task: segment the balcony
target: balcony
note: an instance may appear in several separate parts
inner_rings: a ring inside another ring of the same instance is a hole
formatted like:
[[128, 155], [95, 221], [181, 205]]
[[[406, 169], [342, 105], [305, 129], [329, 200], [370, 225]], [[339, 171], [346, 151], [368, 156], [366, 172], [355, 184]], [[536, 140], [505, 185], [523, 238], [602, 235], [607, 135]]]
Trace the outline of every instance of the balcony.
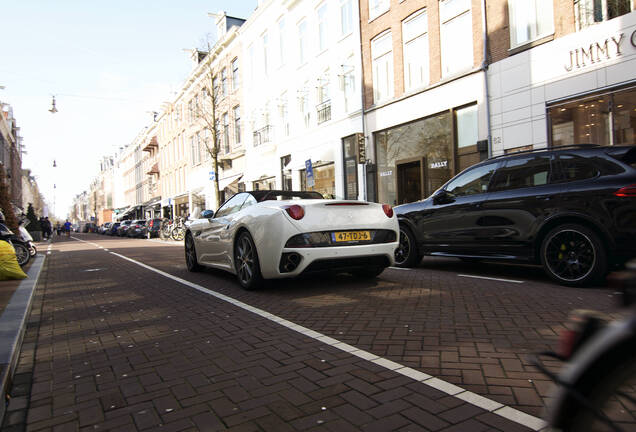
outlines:
[[153, 148], [157, 148], [158, 150], [158, 142], [156, 136], [155, 136], [143, 147], [142, 151], [146, 151], [151, 152]]
[[331, 118], [331, 100], [327, 100], [316, 106], [317, 116], [317, 123], [320, 124], [330, 120]]
[[269, 143], [273, 137], [273, 128], [270, 124], [264, 127], [253, 132], [253, 143], [254, 147]]

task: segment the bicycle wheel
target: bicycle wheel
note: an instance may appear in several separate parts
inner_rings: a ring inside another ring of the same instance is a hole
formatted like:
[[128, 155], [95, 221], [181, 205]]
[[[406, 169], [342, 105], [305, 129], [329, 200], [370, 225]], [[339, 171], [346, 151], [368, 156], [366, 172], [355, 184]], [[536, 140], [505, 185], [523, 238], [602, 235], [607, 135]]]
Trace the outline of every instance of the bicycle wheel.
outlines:
[[171, 233], [171, 236], [173, 240], [177, 241], [181, 241], [184, 239], [185, 231], [183, 228], [174, 228]]
[[585, 431], [594, 432], [617, 431], [631, 431], [636, 430], [636, 358], [632, 356], [620, 360], [618, 364], [604, 365], [591, 372], [579, 383], [575, 387], [578, 393], [585, 400], [586, 406], [573, 396], [569, 397], [559, 413], [554, 413], [559, 420], [555, 426], [564, 431]]

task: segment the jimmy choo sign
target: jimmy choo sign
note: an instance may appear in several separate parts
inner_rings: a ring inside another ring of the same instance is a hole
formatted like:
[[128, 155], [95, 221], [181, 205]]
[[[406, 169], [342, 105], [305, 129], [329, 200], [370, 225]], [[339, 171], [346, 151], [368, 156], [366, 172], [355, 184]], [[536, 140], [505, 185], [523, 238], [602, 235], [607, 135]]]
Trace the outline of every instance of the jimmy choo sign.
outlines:
[[629, 43], [636, 49], [636, 29], [629, 35], [622, 33], [616, 36], [612, 36], [600, 42], [599, 41], [590, 43], [589, 46], [583, 46], [569, 51], [569, 57], [564, 66], [565, 70], [568, 72], [586, 67], [586, 66], [621, 56], [623, 54], [622, 49], [626, 43], [626, 39], [629, 39]]

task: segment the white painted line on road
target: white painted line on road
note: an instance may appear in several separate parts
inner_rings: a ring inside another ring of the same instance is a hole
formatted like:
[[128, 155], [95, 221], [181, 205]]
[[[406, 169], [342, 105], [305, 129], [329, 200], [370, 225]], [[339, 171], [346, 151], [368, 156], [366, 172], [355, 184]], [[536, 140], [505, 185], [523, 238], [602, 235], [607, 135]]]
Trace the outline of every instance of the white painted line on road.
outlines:
[[539, 431], [547, 426], [543, 420], [473, 393], [453, 384], [440, 379], [404, 366], [396, 362], [378, 356], [369, 352], [357, 349], [349, 351], [351, 345], [306, 328], [300, 325], [230, 297], [150, 266], [120, 254], [112, 252], [108, 252], [113, 255], [208, 295], [212, 296], [290, 329], [327, 344], [335, 348], [372, 362], [394, 372], [413, 379], [480, 408], [493, 413], [534, 430]]
[[481, 279], [497, 281], [513, 283], [524, 283], [524, 281], [506, 279], [496, 278], [481, 276], [473, 275], [459, 274], [456, 276], [463, 277], [474, 278]]
[[396, 270], [409, 271], [413, 269], [409, 268], [402, 268], [393, 266], [389, 266], [391, 267], [387, 267], [394, 270]]

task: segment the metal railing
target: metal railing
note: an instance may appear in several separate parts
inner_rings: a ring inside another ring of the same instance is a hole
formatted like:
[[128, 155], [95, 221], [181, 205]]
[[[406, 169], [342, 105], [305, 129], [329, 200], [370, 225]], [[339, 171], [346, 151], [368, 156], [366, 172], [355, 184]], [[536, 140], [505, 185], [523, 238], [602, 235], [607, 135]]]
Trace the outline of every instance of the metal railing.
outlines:
[[331, 119], [331, 100], [327, 100], [316, 106], [317, 114], [317, 123], [320, 124], [327, 121]]
[[270, 124], [264, 127], [253, 132], [253, 143], [254, 147], [271, 142], [273, 134], [273, 128]]

